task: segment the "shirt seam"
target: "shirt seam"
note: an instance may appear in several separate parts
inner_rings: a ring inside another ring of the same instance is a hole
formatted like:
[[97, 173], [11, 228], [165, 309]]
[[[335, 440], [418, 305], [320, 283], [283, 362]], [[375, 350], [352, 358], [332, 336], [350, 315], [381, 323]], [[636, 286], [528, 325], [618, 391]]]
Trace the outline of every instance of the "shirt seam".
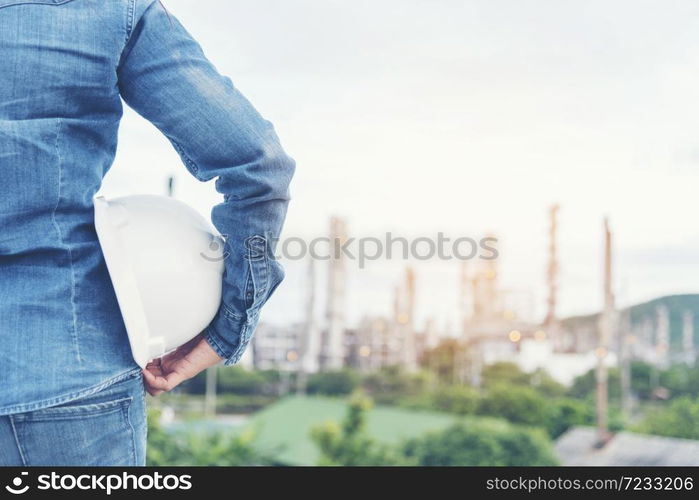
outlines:
[[96, 385], [89, 387], [85, 389], [60, 396], [35, 402], [5, 407], [0, 407], [0, 415], [9, 415], [38, 410], [65, 403], [97, 393], [118, 382], [141, 373], [141, 369], [137, 367], [124, 372]]
[[127, 45], [132, 34], [134, 25], [135, 17], [135, 4], [136, 0], [130, 0], [128, 4], [127, 15], [126, 35], [125, 42], [125, 46]]
[[63, 0], [59, 1], [51, 0], [19, 0], [13, 3], [9, 3], [5, 5], [0, 6], [0, 9], [21, 5], [33, 4], [44, 5], [62, 5], [68, 3], [74, 0]]
[[172, 144], [181, 157], [185, 165], [193, 176], [199, 180], [204, 180], [199, 177], [199, 168], [197, 164], [187, 154], [182, 146], [176, 141], [171, 139]]
[[63, 160], [60, 151], [59, 141], [62, 129], [62, 120], [58, 119], [57, 124], [55, 147], [58, 163], [58, 195], [57, 200], [52, 212], [51, 219], [56, 230], [59, 241], [63, 248], [67, 251], [70, 266], [71, 288], [70, 305], [71, 303], [72, 325], [71, 338], [75, 347], [78, 364], [82, 362], [79, 345], [77, 329], [76, 284], [75, 269], [72, 250], [70, 246], [64, 240], [63, 234], [57, 221], [56, 214], [61, 202], [63, 191], [62, 187], [63, 183]]

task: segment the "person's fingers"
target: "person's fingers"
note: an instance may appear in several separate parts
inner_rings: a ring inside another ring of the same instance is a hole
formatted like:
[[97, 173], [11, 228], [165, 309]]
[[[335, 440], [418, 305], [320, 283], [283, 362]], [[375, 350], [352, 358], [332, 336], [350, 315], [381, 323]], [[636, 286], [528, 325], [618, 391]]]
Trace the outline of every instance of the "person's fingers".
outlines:
[[183, 373], [176, 371], [167, 372], [161, 375], [157, 375], [150, 370], [142, 370], [146, 385], [149, 389], [155, 392], [159, 391], [164, 392], [170, 391], [188, 378]]
[[170, 391], [186, 380], [195, 376], [202, 371], [219, 363], [221, 359], [202, 337], [196, 338], [172, 352], [160, 358], [155, 359], [148, 363], [143, 371], [144, 383], [147, 391], [154, 396]]
[[166, 374], [165, 377], [167, 387], [165, 390], [171, 390], [189, 378], [183, 374], [177, 371], [172, 371]]
[[168, 381], [165, 376], [155, 374], [148, 370], [143, 370], [143, 374], [145, 381], [149, 387], [153, 389], [166, 391], [169, 390], [169, 385]]
[[158, 364], [148, 364], [147, 366], [146, 364], [145, 370], [147, 370], [153, 373], [153, 372], [157, 372], [162, 370], [162, 366]]
[[153, 365], [151, 366], [146, 366], [145, 372], [146, 371], [156, 376], [161, 376], [164, 374], [164, 370], [161, 366]]
[[179, 357], [171, 357], [163, 359], [162, 366], [164, 372], [169, 373], [175, 370], [177, 366], [183, 359]]

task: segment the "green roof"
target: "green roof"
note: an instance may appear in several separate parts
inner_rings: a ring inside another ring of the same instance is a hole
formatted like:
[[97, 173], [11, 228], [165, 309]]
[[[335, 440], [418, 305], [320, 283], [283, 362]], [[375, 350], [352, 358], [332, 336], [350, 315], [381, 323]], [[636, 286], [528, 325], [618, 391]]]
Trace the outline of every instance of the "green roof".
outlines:
[[[264, 449], [279, 449], [278, 462], [293, 465], [313, 465], [318, 462], [319, 453], [309, 434], [313, 426], [329, 421], [342, 421], [347, 408], [347, 402], [341, 399], [314, 397], [291, 396], [277, 402], [254, 415], [245, 427], [256, 429], [256, 445]], [[391, 407], [374, 407], [367, 414], [367, 429], [370, 435], [382, 443], [397, 443], [404, 439], [414, 437], [430, 431], [443, 429], [456, 421], [455, 416], [444, 413], [408, 410]]]

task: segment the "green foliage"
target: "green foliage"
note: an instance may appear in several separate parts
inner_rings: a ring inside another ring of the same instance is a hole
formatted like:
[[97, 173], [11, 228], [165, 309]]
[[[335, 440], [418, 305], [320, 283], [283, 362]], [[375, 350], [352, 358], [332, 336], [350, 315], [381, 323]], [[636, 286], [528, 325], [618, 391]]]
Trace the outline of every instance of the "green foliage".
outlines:
[[425, 353], [421, 361], [421, 365], [432, 373], [443, 383], [453, 383], [457, 381], [457, 360], [464, 355], [464, 349], [456, 339], [445, 339], [436, 347]]
[[[683, 364], [676, 364], [658, 373], [659, 385], [668, 389], [672, 398], [683, 396], [699, 396], [699, 366], [691, 368]], [[650, 364], [639, 361], [635, 361], [630, 364], [631, 380], [631, 389], [634, 395], [641, 400], [650, 400], [652, 395], [653, 368]], [[595, 370], [591, 370], [576, 379], [567, 394], [571, 397], [590, 400], [594, 395], [596, 388]], [[620, 377], [618, 368], [611, 368], [608, 374], [609, 399], [613, 402], [620, 403]]]
[[531, 386], [542, 395], [549, 398], [566, 396], [567, 388], [554, 379], [543, 370], [539, 370], [531, 375]]
[[345, 369], [346, 370], [330, 371], [313, 374], [308, 378], [306, 391], [310, 394], [316, 394], [334, 396], [348, 395], [354, 391], [358, 386], [360, 382], [360, 377], [358, 373], [353, 370]]
[[464, 415], [475, 414], [478, 410], [481, 398], [478, 391], [469, 386], [450, 386], [438, 389], [431, 397], [431, 407], [438, 410]]
[[[586, 399], [594, 396], [596, 389], [596, 379], [595, 370], [591, 369], [586, 373], [576, 378], [568, 392], [568, 396], [579, 399]], [[610, 400], [618, 400], [620, 396], [620, 383], [619, 372], [615, 367], [608, 370], [608, 388]]]
[[[252, 371], [239, 366], [234, 366], [230, 367], [217, 367], [217, 391], [222, 394], [229, 393], [239, 395], [273, 395], [278, 393], [278, 389], [280, 382], [280, 375], [278, 371], [274, 370], [267, 370], [263, 371], [257, 370]], [[179, 390], [185, 393], [199, 395], [204, 395], [206, 388], [206, 370], [193, 378], [188, 380], [181, 385]]]
[[366, 376], [363, 381], [362, 386], [365, 391], [378, 403], [383, 404], [396, 404], [408, 398], [424, 395], [429, 388], [435, 384], [434, 375], [424, 371], [413, 373], [407, 373], [397, 366], [383, 368], [377, 372]]
[[366, 433], [366, 413], [370, 407], [370, 401], [362, 395], [355, 395], [350, 402], [346, 415], [341, 424], [330, 422], [314, 428], [311, 433], [312, 438], [321, 450], [321, 465], [423, 465], [427, 466], [438, 465], [555, 465], [556, 461], [551, 450], [551, 444], [544, 434], [536, 430], [515, 427], [502, 421], [475, 420], [467, 424], [463, 423], [456, 424], [442, 431], [429, 433], [395, 446], [382, 445]]
[[167, 435], [159, 424], [161, 413], [159, 410], [149, 408], [147, 416], [148, 429], [147, 432], [147, 465], [156, 466], [160, 466], [171, 465], [168, 461], [176, 451], [172, 443], [170, 436]]
[[516, 423], [535, 426], [544, 424], [548, 418], [547, 406], [548, 402], [545, 398], [529, 387], [521, 387], [501, 384], [492, 387], [482, 400], [479, 409], [479, 413], [485, 415], [499, 416], [511, 422]]
[[647, 363], [639, 361], [634, 361], [630, 363], [631, 381], [631, 386], [632, 390], [637, 397], [642, 400], [650, 400], [652, 389], [651, 384], [653, 367]]
[[159, 424], [159, 411], [149, 409], [148, 422], [147, 466], [183, 466], [187, 465], [206, 466], [275, 465], [274, 451], [261, 451], [256, 448], [254, 442], [254, 433], [245, 433], [239, 436], [227, 435], [221, 432], [194, 432], [171, 434], [165, 432]]
[[678, 364], [672, 366], [668, 369], [660, 374], [660, 385], [668, 389], [672, 397], [690, 396], [691, 397], [699, 397], [699, 364], [693, 367], [689, 367], [683, 364]]
[[280, 375], [278, 371], [274, 370], [264, 370], [250, 371], [238, 366], [219, 368], [217, 375], [218, 389], [220, 393], [230, 393], [238, 395], [270, 395], [278, 393], [278, 386], [280, 382]]
[[443, 431], [433, 432], [407, 442], [403, 447], [403, 452], [409, 461], [422, 466], [522, 466], [526, 465], [537, 466], [556, 465], [556, 461], [552, 452], [550, 443], [544, 435], [534, 430], [516, 428], [505, 424], [494, 424], [487, 422], [476, 422], [467, 424], [457, 424]]
[[482, 382], [484, 387], [491, 387], [495, 385], [521, 385], [526, 386], [531, 385], [532, 376], [522, 371], [516, 364], [508, 362], [497, 362], [484, 367], [481, 374]]
[[591, 424], [594, 420], [594, 416], [589, 410], [589, 406], [582, 401], [568, 398], [559, 398], [551, 401], [548, 410], [548, 419], [546, 423], [546, 428], [550, 437], [554, 439], [558, 437], [572, 427]]
[[321, 458], [320, 465], [362, 466], [371, 465], [400, 465], [400, 459], [390, 447], [379, 444], [366, 433], [366, 413], [371, 407], [371, 401], [358, 392], [350, 401], [346, 415], [340, 426], [334, 422], [330, 422], [314, 427], [311, 431], [311, 437], [318, 446], [321, 452]]
[[653, 409], [648, 412], [645, 417], [635, 429], [640, 432], [664, 436], [691, 439], [699, 439], [699, 399], [684, 396], [672, 401], [669, 407]]
[[451, 386], [440, 389], [433, 394], [431, 399], [423, 408], [440, 410], [461, 415], [469, 415], [478, 414], [505, 419], [511, 422], [544, 428], [551, 438], [556, 438], [573, 426], [591, 424], [594, 420], [594, 415], [589, 410], [589, 405], [582, 401], [569, 398], [546, 398], [531, 388], [522, 386], [508, 386], [496, 385], [482, 396], [474, 389], [468, 386]]
[[[589, 424], [593, 422], [594, 416], [588, 409], [589, 403], [569, 398], [559, 397], [566, 389], [542, 372], [536, 372], [529, 380], [529, 375], [524, 374], [514, 365], [507, 363], [499, 363], [488, 370], [489, 388], [482, 394], [469, 385], [443, 385], [430, 392], [414, 387], [409, 388], [405, 380], [405, 374], [391, 370], [371, 376], [364, 384], [377, 392], [378, 402], [398, 405], [405, 408], [420, 410], [438, 410], [459, 415], [473, 415], [477, 414], [505, 419], [511, 422], [544, 428], [551, 437], [557, 437], [572, 426]], [[497, 376], [501, 376], [505, 382], [496, 383]], [[381, 390], [389, 390], [390, 398], [385, 395]], [[409, 391], [413, 392], [408, 396], [399, 396]], [[528, 383], [537, 383], [532, 388]]]

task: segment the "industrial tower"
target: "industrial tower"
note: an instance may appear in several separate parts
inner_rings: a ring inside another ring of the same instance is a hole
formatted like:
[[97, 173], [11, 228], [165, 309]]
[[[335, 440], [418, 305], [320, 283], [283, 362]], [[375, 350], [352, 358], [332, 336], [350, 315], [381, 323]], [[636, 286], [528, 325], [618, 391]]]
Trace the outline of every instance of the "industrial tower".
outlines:
[[333, 216], [330, 221], [331, 254], [328, 271], [328, 289], [326, 319], [326, 329], [321, 350], [322, 368], [326, 370], [337, 370], [343, 368], [345, 355], [344, 348], [344, 339], [346, 323], [345, 316], [346, 274], [345, 258], [341, 248], [347, 241], [347, 227], [345, 221]]
[[308, 293], [306, 307], [306, 315], [304, 329], [301, 335], [300, 343], [299, 364], [299, 371], [297, 381], [297, 392], [302, 394], [305, 393], [308, 374], [317, 372], [319, 368], [320, 348], [320, 333], [317, 322], [315, 318], [315, 309], [316, 297], [315, 288], [316, 284], [315, 271], [315, 259], [311, 256], [309, 260], [307, 280], [308, 282]]
[[597, 447], [603, 447], [609, 439], [608, 424], [608, 375], [606, 360], [615, 329], [615, 303], [612, 288], [613, 265], [612, 258], [612, 236], [609, 226], [609, 220], [604, 218], [604, 253], [603, 278], [604, 308], [600, 319], [598, 345], [596, 352], [597, 359], [596, 380], [597, 385], [596, 394], [597, 438]]
[[415, 339], [414, 314], [415, 304], [415, 275], [414, 271], [411, 267], [407, 267], [405, 277], [405, 301], [402, 313], [399, 318], [403, 343], [402, 356], [402, 361], [404, 368], [408, 371], [414, 371], [417, 367], [417, 353]]
[[549, 218], [550, 222], [549, 229], [548, 260], [546, 279], [548, 291], [547, 302], [547, 311], [543, 326], [547, 336], [552, 341], [554, 348], [558, 350], [562, 349], [561, 328], [560, 322], [557, 316], [558, 275], [559, 271], [557, 238], [558, 226], [558, 213], [560, 208], [558, 204], [554, 204], [549, 210]]

